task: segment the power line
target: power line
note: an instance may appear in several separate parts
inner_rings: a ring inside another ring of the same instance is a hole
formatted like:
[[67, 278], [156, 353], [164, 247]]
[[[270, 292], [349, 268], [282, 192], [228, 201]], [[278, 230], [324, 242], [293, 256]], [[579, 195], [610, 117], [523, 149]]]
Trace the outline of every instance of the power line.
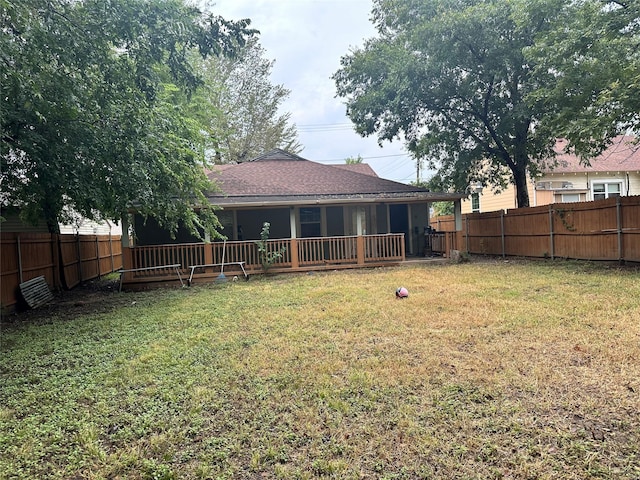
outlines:
[[298, 133], [322, 133], [327, 132], [350, 131], [354, 131], [353, 126], [349, 125], [328, 125], [326, 126], [316, 126], [312, 127], [310, 126], [304, 127], [300, 126], [296, 126]]
[[322, 127], [343, 126], [352, 126], [352, 124], [350, 123], [330, 123], [326, 124], [315, 124], [297, 125], [297, 127], [304, 128]]
[[[407, 154], [393, 154], [391, 155], [374, 156], [364, 157], [359, 157], [364, 160], [373, 159], [387, 158], [396, 157], [409, 157], [409, 155]], [[343, 157], [345, 158], [333, 159], [317, 160], [315, 161], [322, 162], [344, 162], [347, 157]]]

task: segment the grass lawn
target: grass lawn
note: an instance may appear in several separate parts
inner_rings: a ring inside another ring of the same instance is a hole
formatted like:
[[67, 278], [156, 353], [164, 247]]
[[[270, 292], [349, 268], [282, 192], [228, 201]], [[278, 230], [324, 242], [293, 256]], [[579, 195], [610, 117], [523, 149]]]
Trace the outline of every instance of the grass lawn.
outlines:
[[[269, 277], [182, 289], [105, 295], [98, 312], [70, 306], [42, 319], [21, 319], [2, 326], [0, 357], [0, 478], [135, 479], [231, 478], [540, 479], [640, 479], [640, 275], [637, 270], [608, 268], [580, 263], [478, 261], [459, 265], [433, 265]], [[409, 299], [395, 300], [394, 291], [401, 284], [409, 289]]]

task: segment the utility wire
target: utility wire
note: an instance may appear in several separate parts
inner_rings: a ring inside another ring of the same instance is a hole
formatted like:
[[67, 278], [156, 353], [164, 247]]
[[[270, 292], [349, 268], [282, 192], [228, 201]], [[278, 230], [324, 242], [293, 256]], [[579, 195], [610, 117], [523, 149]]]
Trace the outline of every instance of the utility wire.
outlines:
[[[359, 157], [364, 160], [373, 159], [385, 158], [398, 157], [409, 157], [409, 155], [407, 154], [392, 154], [390, 155], [375, 156], [363, 157]], [[345, 158], [333, 159], [317, 160], [315, 161], [322, 162], [341, 162], [343, 163], [347, 157], [343, 157]]]

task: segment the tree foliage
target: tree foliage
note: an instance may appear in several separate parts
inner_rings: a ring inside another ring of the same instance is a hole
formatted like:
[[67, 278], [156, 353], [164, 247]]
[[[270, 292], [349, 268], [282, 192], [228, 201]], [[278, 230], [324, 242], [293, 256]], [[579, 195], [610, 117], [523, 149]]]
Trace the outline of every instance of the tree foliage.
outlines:
[[526, 184], [527, 173], [536, 173], [542, 162], [554, 156], [555, 135], [547, 128], [545, 104], [529, 104], [527, 98], [549, 75], [538, 74], [532, 63], [524, 58], [524, 50], [533, 45], [536, 35], [543, 34], [548, 25], [547, 19], [532, 3], [524, 0], [408, 0], [401, 2], [390, 0], [375, 0], [373, 19], [379, 35], [341, 59], [342, 68], [334, 74], [338, 95], [346, 98], [348, 114], [361, 135], [377, 134], [379, 142], [402, 138], [416, 159], [427, 161], [429, 167], [437, 169], [444, 183], [463, 191], [471, 182], [480, 181], [499, 189], [509, 180], [516, 185], [518, 206], [529, 206]]
[[263, 48], [254, 37], [233, 58], [221, 57], [210, 57], [198, 62], [198, 69], [205, 82], [205, 87], [198, 94], [193, 103], [203, 111], [203, 124], [207, 126], [209, 140], [206, 151], [211, 152], [215, 163], [238, 163], [249, 160], [275, 148], [280, 148], [292, 153], [299, 153], [302, 149], [297, 137], [296, 126], [290, 123], [290, 113], [279, 113], [280, 108], [291, 92], [283, 86], [273, 84], [270, 79], [274, 62], [266, 59]]
[[552, 124], [557, 134], [569, 140], [569, 149], [575, 151], [587, 160], [601, 153], [616, 135], [640, 129], [640, 3], [631, 1], [584, 0], [564, 2], [560, 9], [557, 1], [539, 2], [542, 8], [555, 11], [549, 33], [538, 37], [536, 45], [526, 51], [529, 61], [537, 65], [539, 73], [551, 75], [552, 79], [529, 96], [532, 103], [543, 103], [548, 110], [555, 112]]
[[361, 155], [359, 153], [358, 155], [354, 157], [353, 156], [345, 158], [345, 163], [349, 165], [358, 164], [359, 164], [363, 163], [363, 159]]
[[[189, 60], [190, 51], [197, 50], [201, 56], [217, 55], [232, 56], [253, 32], [248, 21], [230, 22], [216, 16], [207, 16], [180, 0], [20, 0], [0, 0], [0, 18], [3, 34], [0, 40], [0, 77], [2, 134], [0, 176], [3, 203], [19, 206], [32, 218], [43, 217], [54, 232], [67, 206], [87, 217], [120, 219], [132, 206], [174, 231], [180, 219], [192, 229], [201, 225], [212, 233], [216, 220], [203, 194], [210, 186], [203, 172], [201, 128], [173, 98], [176, 91], [191, 95], [202, 82]], [[201, 218], [192, 210], [195, 204], [203, 206]]]

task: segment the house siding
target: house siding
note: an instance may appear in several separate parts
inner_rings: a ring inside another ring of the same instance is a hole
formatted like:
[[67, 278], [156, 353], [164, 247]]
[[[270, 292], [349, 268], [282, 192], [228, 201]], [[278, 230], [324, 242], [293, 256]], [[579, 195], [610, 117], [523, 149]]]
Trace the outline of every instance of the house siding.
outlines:
[[3, 219], [0, 224], [0, 231], [10, 233], [49, 233], [46, 223], [42, 219], [35, 225], [25, 222], [21, 219], [18, 213], [2, 211]]
[[[601, 181], [610, 182], [621, 182], [623, 186], [622, 195], [627, 196], [640, 195], [640, 172], [592, 172], [566, 173], [552, 173], [544, 175], [536, 180], [528, 179], [527, 183], [531, 207], [557, 203], [562, 203], [562, 194], [578, 194], [581, 201], [593, 201], [592, 183]], [[509, 185], [505, 190], [497, 194], [493, 193], [490, 188], [485, 188], [480, 197], [480, 212], [489, 212], [517, 208], [515, 186]], [[569, 188], [538, 189], [534, 187], [542, 182], [552, 182], [558, 184], [569, 182], [573, 185]], [[471, 213], [471, 197], [462, 200], [461, 205], [463, 214]]]
[[[490, 187], [486, 187], [480, 195], [480, 212], [489, 212], [517, 208], [517, 198], [515, 186], [512, 183], [499, 193], [494, 193]], [[528, 178], [527, 183], [530, 205], [535, 207], [535, 200], [534, 183]], [[471, 197], [462, 200], [461, 205], [462, 214], [472, 213], [471, 204]]]
[[76, 225], [60, 225], [60, 233], [63, 234], [97, 235], [122, 235], [122, 227], [118, 224], [113, 224], [107, 221], [101, 222], [97, 222], [83, 218], [80, 223]]

